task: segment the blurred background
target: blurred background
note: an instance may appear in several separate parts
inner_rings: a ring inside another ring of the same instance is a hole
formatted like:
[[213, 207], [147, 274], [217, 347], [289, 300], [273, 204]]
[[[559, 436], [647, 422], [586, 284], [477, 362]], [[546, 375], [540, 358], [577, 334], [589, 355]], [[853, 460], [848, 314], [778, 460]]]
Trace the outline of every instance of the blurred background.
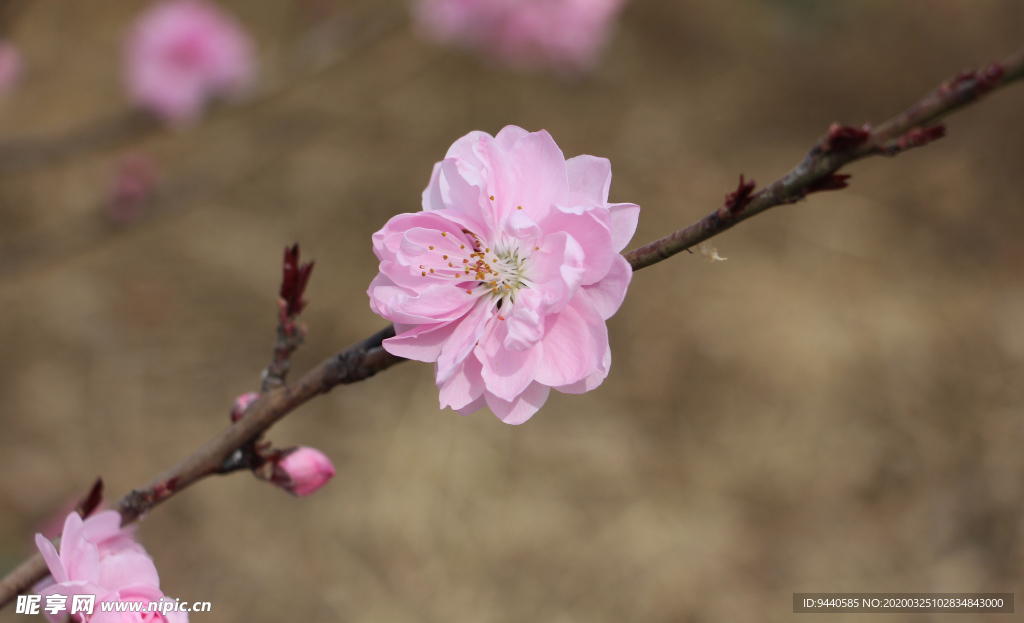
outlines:
[[[438, 409], [431, 365], [409, 362], [308, 403], [270, 431], [276, 445], [316, 445], [334, 461], [338, 476], [316, 495], [299, 500], [244, 473], [206, 480], [153, 511], [138, 533], [160, 570], [164, 593], [214, 606], [191, 621], [588, 622], [729, 622], [825, 619], [792, 613], [792, 593], [816, 591], [1013, 592], [1024, 578], [1024, 209], [1022, 90], [1018, 85], [950, 119], [947, 139], [899, 157], [855, 163], [850, 187], [761, 215], [714, 240], [725, 263], [685, 254], [637, 273], [623, 308], [609, 323], [614, 361], [605, 385], [583, 396], [553, 395], [525, 426], [508, 427], [484, 410], [466, 418]], [[612, 159], [612, 201], [634, 201], [644, 208], [632, 248], [690, 223], [720, 205], [741, 173], [767, 184], [797, 163], [830, 123], [882, 122], [947, 77], [1002, 57], [1024, 44], [1024, 4], [1016, 0], [633, 0], [625, 8], [599, 65], [591, 74], [518, 73], [466, 50], [438, 46], [419, 38], [402, 1], [219, 0], [255, 38], [259, 83], [245, 104], [216, 104], [201, 121], [170, 130], [131, 110], [122, 85], [122, 39], [144, 2], [22, 0], [1, 26], [23, 55], [23, 79], [0, 106], [0, 574], [33, 552], [32, 536], [103, 476], [110, 500], [145, 482], [226, 427], [233, 398], [256, 388], [272, 351], [282, 248], [295, 241], [317, 265], [307, 294], [309, 338], [292, 363], [296, 374], [386, 325], [368, 307], [365, 289], [378, 270], [369, 239], [393, 214], [417, 210], [432, 167], [454, 140], [474, 129], [495, 133], [508, 123], [550, 132], [568, 157], [588, 153]], [[139, 192], [118, 185], [125, 169], [145, 171]], [[931, 621], [944, 615], [890, 615], [887, 620]], [[22, 620], [7, 607], [0, 622]]]

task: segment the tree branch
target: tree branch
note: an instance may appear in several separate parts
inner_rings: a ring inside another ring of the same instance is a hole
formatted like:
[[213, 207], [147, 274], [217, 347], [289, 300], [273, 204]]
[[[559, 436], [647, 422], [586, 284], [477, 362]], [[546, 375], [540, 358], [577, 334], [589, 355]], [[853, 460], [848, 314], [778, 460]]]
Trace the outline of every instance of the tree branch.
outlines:
[[745, 185], [741, 177], [740, 189], [728, 196], [724, 206], [685, 228], [630, 252], [625, 256], [635, 271], [654, 264], [685, 250], [726, 230], [746, 219], [775, 206], [797, 202], [813, 192], [843, 188], [848, 177], [836, 175], [837, 171], [849, 163], [873, 155], [894, 156], [908, 149], [926, 144], [943, 136], [945, 128], [935, 123], [952, 113], [976, 101], [993, 90], [1007, 85], [1024, 77], [1024, 48], [999, 63], [994, 63], [982, 70], [964, 73], [943, 83], [921, 100], [899, 115], [873, 129], [868, 126], [860, 129], [833, 125], [825, 136], [812, 148], [803, 161], [783, 177], [753, 195], [748, 193], [737, 202], [735, 195], [741, 194]]
[[[229, 116], [241, 111], [257, 108], [282, 97], [304, 82], [329, 72], [352, 54], [368, 47], [407, 22], [406, 12], [371, 0], [366, 0], [354, 8], [321, 24], [314, 33], [309, 33], [291, 46], [289, 73], [298, 74], [298, 78], [258, 94], [248, 102], [231, 106], [221, 104], [213, 105], [206, 116], [207, 122]], [[98, 151], [111, 150], [139, 142], [166, 129], [166, 125], [150, 112], [134, 108], [124, 110], [100, 119], [88, 121], [57, 136], [8, 139], [0, 142], [0, 176], [12, 175], [63, 162]], [[13, 20], [13, 14], [29, 0], [0, 0], [0, 33], [4, 30], [5, 20]], [[310, 34], [322, 34], [331, 24], [337, 32], [330, 37], [318, 37], [317, 57], [311, 59]], [[314, 67], [307, 66], [310, 61], [318, 61]]]
[[[947, 81], [902, 114], [873, 129], [833, 126], [794, 170], [755, 194], [753, 183], [740, 178], [738, 190], [726, 196], [725, 205], [699, 221], [668, 236], [625, 254], [634, 271], [661, 261], [722, 232], [741, 221], [777, 205], [793, 203], [813, 192], [845, 188], [847, 176], [835, 174], [845, 164], [873, 155], [892, 156], [941, 137], [944, 131], [935, 122], [998, 88], [1024, 77], [1024, 48], [1006, 60], [977, 72], [967, 72]], [[121, 513], [123, 525], [132, 523], [169, 497], [209, 475], [227, 473], [236, 470], [235, 454], [300, 405], [336, 386], [361, 381], [404, 360], [383, 350], [382, 341], [396, 334], [392, 325], [375, 335], [340, 352], [313, 368], [296, 382], [269, 388], [247, 411], [245, 416], [184, 460], [119, 500], [114, 509]], [[47, 567], [38, 553], [0, 581], [0, 609], [47, 574]]]

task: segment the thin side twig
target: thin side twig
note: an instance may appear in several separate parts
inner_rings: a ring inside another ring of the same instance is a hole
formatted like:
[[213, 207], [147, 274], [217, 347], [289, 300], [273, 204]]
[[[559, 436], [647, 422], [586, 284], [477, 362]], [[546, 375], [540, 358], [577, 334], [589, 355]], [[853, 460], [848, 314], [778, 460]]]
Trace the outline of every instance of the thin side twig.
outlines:
[[283, 263], [283, 275], [281, 287], [279, 292], [277, 337], [272, 360], [268, 368], [264, 371], [261, 392], [268, 392], [271, 388], [283, 385], [290, 368], [291, 356], [303, 342], [307, 332], [307, 328], [296, 321], [308, 302], [303, 299], [315, 262], [300, 264], [300, 249], [297, 243], [285, 249]]
[[[741, 179], [736, 191], [727, 195], [724, 206], [686, 228], [625, 254], [634, 271], [650, 266], [731, 228], [737, 223], [774, 206], [795, 202], [814, 192], [845, 188], [847, 177], [835, 173], [846, 164], [871, 155], [894, 155], [942, 137], [944, 129], [934, 123], [988, 93], [1024, 77], [1024, 48], [1006, 60], [977, 72], [967, 72], [947, 81], [903, 113], [873, 129], [833, 126], [798, 166], [783, 177], [755, 194], [753, 183]], [[134, 522], [157, 505], [204, 477], [236, 470], [231, 458], [291, 411], [336, 386], [361, 381], [404, 360], [383, 350], [382, 341], [396, 334], [392, 325], [373, 336], [340, 352], [313, 368], [297, 381], [268, 390], [246, 412], [244, 417], [192, 454], [139, 489], [134, 490], [115, 504], [124, 525]], [[38, 553], [0, 580], [0, 609], [45, 576], [48, 568]]]

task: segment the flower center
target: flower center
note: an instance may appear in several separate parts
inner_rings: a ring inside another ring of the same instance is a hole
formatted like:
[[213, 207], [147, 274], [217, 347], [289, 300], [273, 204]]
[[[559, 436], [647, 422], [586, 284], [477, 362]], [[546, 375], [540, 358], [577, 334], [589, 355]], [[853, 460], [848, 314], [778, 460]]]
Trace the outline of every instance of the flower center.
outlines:
[[427, 248], [419, 257], [425, 263], [417, 265], [421, 278], [432, 280], [440, 279], [457, 281], [460, 289], [468, 295], [489, 296], [499, 309], [514, 302], [519, 289], [535, 287], [528, 277], [530, 270], [530, 253], [521, 249], [519, 239], [506, 239], [496, 243], [494, 247], [487, 246], [475, 232], [463, 229], [464, 238], [456, 239], [445, 231], [426, 241]]
[[484, 285], [489, 288], [493, 298], [500, 299], [498, 303], [500, 307], [505, 298], [510, 303], [514, 302], [515, 295], [522, 287], [530, 287], [530, 282], [524, 275], [528, 258], [521, 257], [518, 245], [503, 249], [495, 249], [493, 253], [485, 254], [485, 266], [489, 266], [491, 273], [489, 278], [484, 280]]

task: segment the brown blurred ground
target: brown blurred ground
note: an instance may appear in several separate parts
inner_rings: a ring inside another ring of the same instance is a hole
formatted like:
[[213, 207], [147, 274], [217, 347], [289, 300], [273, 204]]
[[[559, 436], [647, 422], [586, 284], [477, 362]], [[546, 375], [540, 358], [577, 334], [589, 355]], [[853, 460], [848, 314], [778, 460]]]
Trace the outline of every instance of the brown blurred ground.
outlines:
[[[431, 366], [409, 363], [310, 403], [272, 431], [274, 442], [323, 448], [340, 470], [331, 485], [299, 501], [244, 474], [204, 482], [156, 510], [139, 531], [171, 596], [213, 602], [213, 614], [193, 614], [192, 621], [674, 622], [827, 620], [790, 612], [794, 591], [1016, 591], [1024, 575], [1024, 283], [1023, 89], [1019, 86], [953, 118], [948, 139], [896, 159], [857, 163], [851, 188], [767, 213], [714, 241], [727, 262], [711, 264], [686, 254], [637, 274], [623, 309], [610, 323], [615, 364], [605, 386], [584, 396], [556, 395], [529, 424], [509, 428], [484, 411], [468, 418], [438, 410]], [[336, 58], [294, 51], [328, 48], [369, 27], [308, 32], [326, 16], [345, 15], [350, 5], [234, 0], [226, 3], [258, 36], [265, 88], [279, 93], [237, 110], [220, 110], [193, 131], [150, 133], [132, 144], [158, 160], [163, 182], [149, 219], [121, 228], [102, 225], [103, 200], [116, 159], [130, 148], [102, 149], [0, 178], [0, 572], [27, 555], [36, 526], [102, 474], [114, 498], [145, 481], [224, 428], [233, 396], [254, 389], [269, 358], [281, 248], [296, 239], [317, 262], [305, 317], [311, 337], [294, 362], [299, 371], [384, 325], [368, 308], [364, 290], [376, 271], [369, 236], [395, 213], [416, 210], [431, 167], [454, 139], [476, 128], [494, 133], [508, 123], [550, 131], [568, 156], [589, 152], [613, 160], [613, 199], [643, 206], [637, 245], [688, 223], [716, 207], [741, 172], [765, 183], [787, 171], [831, 122], [882, 121], [952, 73], [998, 58], [1024, 44], [1024, 6], [1017, 0], [819, 0], [633, 0], [600, 72], [585, 81], [510, 74], [465, 54], [421, 44], [403, 22]], [[119, 83], [120, 36], [141, 2], [36, 0], [10, 30], [28, 60], [27, 82], [0, 108], [0, 139], [51, 137], [125, 110]], [[994, 620], [982, 615], [889, 615], [885, 621]], [[396, 1], [379, 3], [381, 20], [393, 19]], [[845, 615], [843, 621], [882, 620], [872, 615]], [[8, 607], [0, 621], [21, 620]]]

